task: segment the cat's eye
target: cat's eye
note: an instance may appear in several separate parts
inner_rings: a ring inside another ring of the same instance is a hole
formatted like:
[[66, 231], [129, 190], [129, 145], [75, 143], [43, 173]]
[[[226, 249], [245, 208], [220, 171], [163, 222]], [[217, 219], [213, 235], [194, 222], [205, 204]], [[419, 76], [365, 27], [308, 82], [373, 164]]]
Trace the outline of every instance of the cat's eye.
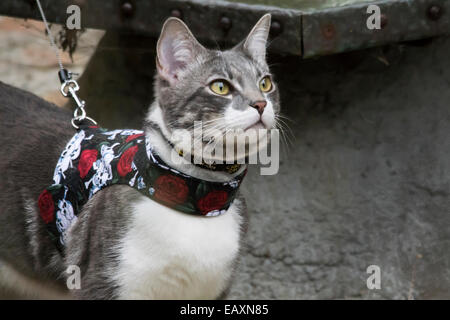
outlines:
[[272, 84], [271, 80], [269, 76], [266, 76], [260, 81], [259, 86], [261, 91], [264, 92], [269, 92], [272, 88]]
[[224, 80], [215, 80], [217, 81], [213, 81], [210, 85], [210, 89], [215, 93], [221, 95], [225, 95], [229, 94], [230, 90], [230, 85]]

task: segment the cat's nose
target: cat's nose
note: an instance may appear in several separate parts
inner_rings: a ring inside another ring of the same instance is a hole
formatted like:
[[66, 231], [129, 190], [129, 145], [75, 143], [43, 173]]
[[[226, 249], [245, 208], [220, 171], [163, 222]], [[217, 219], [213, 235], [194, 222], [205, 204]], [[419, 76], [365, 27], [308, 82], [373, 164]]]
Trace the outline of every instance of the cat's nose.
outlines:
[[253, 108], [257, 109], [258, 112], [261, 116], [264, 111], [264, 109], [267, 104], [268, 103], [264, 100], [262, 101], [260, 101], [252, 102], [251, 105]]

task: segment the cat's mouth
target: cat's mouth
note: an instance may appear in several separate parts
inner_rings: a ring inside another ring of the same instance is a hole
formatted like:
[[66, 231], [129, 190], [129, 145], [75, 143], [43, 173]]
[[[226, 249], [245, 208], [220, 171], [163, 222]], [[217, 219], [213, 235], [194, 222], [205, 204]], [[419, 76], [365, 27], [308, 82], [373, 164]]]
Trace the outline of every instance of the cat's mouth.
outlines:
[[260, 120], [258, 121], [244, 129], [244, 133], [245, 132], [251, 129], [256, 129], [254, 130], [261, 129], [265, 129], [266, 127], [262, 121]]

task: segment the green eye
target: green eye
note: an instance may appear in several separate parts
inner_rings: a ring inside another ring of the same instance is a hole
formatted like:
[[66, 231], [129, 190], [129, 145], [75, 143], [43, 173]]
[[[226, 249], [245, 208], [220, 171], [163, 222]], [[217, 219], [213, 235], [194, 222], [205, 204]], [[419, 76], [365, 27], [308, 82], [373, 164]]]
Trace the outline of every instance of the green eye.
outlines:
[[263, 92], [267, 92], [271, 90], [272, 88], [272, 84], [271, 80], [269, 76], [265, 76], [260, 82], [259, 86], [261, 91]]
[[227, 95], [230, 91], [230, 87], [228, 83], [226, 81], [222, 80], [216, 80], [218, 81], [213, 81], [210, 85], [210, 89], [215, 93], [221, 95]]

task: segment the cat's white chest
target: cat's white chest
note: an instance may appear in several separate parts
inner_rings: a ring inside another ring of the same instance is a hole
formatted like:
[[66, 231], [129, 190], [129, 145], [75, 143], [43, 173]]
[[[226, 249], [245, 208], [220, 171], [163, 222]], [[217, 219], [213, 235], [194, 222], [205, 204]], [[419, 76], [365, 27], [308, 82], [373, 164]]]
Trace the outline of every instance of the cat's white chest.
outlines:
[[142, 198], [134, 207], [131, 225], [120, 246], [121, 260], [116, 278], [120, 286], [119, 294], [121, 299], [212, 299], [217, 297], [226, 287], [233, 269], [233, 264], [239, 250], [239, 244], [241, 217], [237, 199], [226, 213], [217, 217], [200, 217], [178, 212], [147, 198]]

